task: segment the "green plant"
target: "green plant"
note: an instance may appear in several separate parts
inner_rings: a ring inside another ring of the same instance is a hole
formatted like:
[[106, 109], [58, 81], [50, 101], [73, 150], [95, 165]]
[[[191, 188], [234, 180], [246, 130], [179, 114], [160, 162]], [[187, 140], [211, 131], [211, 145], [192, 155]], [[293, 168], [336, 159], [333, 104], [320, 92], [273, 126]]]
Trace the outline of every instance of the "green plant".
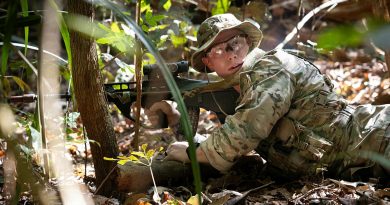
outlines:
[[141, 147], [141, 151], [135, 151], [131, 152], [129, 156], [118, 156], [118, 158], [117, 159], [104, 157], [105, 160], [116, 161], [119, 165], [123, 165], [127, 163], [128, 162], [132, 162], [143, 165], [149, 167], [149, 169], [152, 179], [154, 187], [154, 189], [153, 200], [159, 204], [161, 204], [161, 199], [159, 195], [157, 190], [157, 186], [154, 177], [152, 167], [153, 160], [157, 155], [163, 151], [163, 149], [161, 146], [158, 150], [152, 149], [147, 150], [147, 144], [143, 144]]

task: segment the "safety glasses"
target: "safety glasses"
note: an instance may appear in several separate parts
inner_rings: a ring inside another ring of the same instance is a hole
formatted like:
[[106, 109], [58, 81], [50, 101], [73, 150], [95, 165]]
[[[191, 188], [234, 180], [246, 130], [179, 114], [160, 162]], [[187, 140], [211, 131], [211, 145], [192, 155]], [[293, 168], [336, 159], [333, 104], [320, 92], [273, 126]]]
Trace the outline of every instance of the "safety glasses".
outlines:
[[227, 41], [214, 45], [207, 53], [206, 51], [206, 55], [210, 57], [221, 57], [228, 52], [236, 52], [242, 48], [247, 43], [246, 39], [247, 35], [243, 34], [241, 34], [232, 38]]

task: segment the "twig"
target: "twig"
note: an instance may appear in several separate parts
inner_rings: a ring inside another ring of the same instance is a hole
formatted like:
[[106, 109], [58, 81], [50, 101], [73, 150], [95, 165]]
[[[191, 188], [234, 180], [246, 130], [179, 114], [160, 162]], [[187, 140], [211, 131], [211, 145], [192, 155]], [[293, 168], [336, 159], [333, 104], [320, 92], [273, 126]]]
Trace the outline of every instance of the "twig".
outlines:
[[111, 170], [108, 174], [103, 180], [101, 183], [97, 188], [94, 193], [94, 195], [96, 195], [100, 189], [108, 179], [109, 177], [117, 167], [117, 163]]
[[332, 186], [333, 186], [333, 184], [329, 184], [331, 185], [317, 187], [310, 190], [301, 196], [296, 198], [295, 200], [294, 198], [294, 204], [295, 204], [299, 203], [301, 199], [306, 197], [317, 191], [321, 189], [327, 189]]
[[236, 204], [247, 197], [250, 193], [261, 189], [266, 187], [274, 183], [274, 181], [272, 181], [268, 183], [259, 187], [254, 188], [244, 192], [242, 195], [235, 197], [232, 199], [229, 200], [224, 204], [229, 205], [234, 205]]
[[283, 41], [283, 42], [278, 45], [277, 45], [275, 49], [281, 49], [297, 34], [298, 30], [299, 30], [303, 27], [306, 22], [320, 11], [328, 7], [333, 6], [334, 9], [334, 5], [337, 4], [348, 1], [349, 0], [332, 0], [322, 4], [311, 11], [306, 15], [304, 17], [297, 25], [286, 37]]

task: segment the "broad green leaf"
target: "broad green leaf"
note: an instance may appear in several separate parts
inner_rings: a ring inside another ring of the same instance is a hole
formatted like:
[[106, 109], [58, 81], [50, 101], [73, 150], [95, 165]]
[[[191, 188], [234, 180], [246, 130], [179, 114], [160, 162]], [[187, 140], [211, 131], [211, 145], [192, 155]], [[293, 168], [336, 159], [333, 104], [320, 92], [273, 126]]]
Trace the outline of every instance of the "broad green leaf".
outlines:
[[157, 23], [167, 17], [164, 15], [152, 15], [153, 22], [154, 21]]
[[145, 152], [146, 152], [147, 146], [149, 146], [145, 143], [141, 145], [141, 149]]
[[129, 160], [137, 162], [139, 161], [139, 158], [136, 157], [132, 155], [131, 154], [128, 158]]
[[141, 26], [143, 31], [147, 33], [148, 31], [149, 33], [149, 29], [147, 25], [143, 24]]
[[151, 149], [147, 151], [146, 155], [147, 159], [151, 159], [153, 156], [155, 152], [155, 150]]
[[164, 25], [159, 25], [151, 27], [147, 30], [150, 32], [151, 31], [162, 30], [168, 27], [170, 25], [166, 24], [162, 24]]
[[12, 76], [12, 78], [22, 90], [22, 91], [29, 90], [30, 90], [30, 88], [28, 84], [26, 83], [20, 78], [16, 76]]
[[119, 160], [117, 163], [121, 165], [125, 165], [128, 161], [129, 160]]
[[213, 7], [212, 11], [212, 15], [223, 14], [227, 12], [230, 6], [231, 1], [229, 0], [217, 0], [217, 3], [215, 7]]
[[145, 52], [144, 55], [149, 59], [146, 64], [155, 64], [156, 63], [156, 59], [155, 58], [151, 53], [147, 52]]
[[166, 11], [170, 11], [169, 10], [172, 4], [171, 0], [168, 0], [164, 3], [163, 7]]
[[135, 151], [130, 153], [132, 154], [130, 155], [134, 155], [140, 157], [145, 158], [145, 154], [142, 152]]
[[141, 8], [140, 9], [141, 13], [145, 13], [143, 12], [147, 11], [151, 10], [150, 4], [145, 0], [141, 0]]
[[157, 23], [153, 17], [152, 11], [146, 11], [144, 19], [147, 24], [151, 26], [157, 26]]
[[99, 23], [98, 22], [98, 27], [107, 32], [111, 32], [111, 29], [104, 25], [105, 24]]
[[120, 33], [121, 31], [118, 25], [118, 22], [113, 22], [111, 25], [111, 31], [115, 33]]
[[174, 35], [170, 35], [170, 37], [171, 41], [175, 48], [176, 47], [180, 46], [186, 43], [187, 42], [187, 38], [184, 36], [179, 36], [172, 34]]
[[96, 40], [96, 42], [100, 44], [111, 44], [113, 42], [113, 38], [111, 37], [103, 37]]

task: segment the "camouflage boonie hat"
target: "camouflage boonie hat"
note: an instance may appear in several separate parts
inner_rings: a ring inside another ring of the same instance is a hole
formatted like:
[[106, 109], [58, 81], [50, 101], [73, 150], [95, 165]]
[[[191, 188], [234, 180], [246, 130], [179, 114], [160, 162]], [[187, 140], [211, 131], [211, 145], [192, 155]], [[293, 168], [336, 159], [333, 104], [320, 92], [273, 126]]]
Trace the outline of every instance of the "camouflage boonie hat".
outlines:
[[250, 49], [251, 50], [259, 45], [263, 35], [258, 25], [249, 21], [241, 21], [236, 18], [233, 14], [220, 14], [207, 18], [200, 26], [198, 31], [197, 38], [198, 46], [200, 46], [197, 51], [193, 54], [191, 59], [193, 68], [200, 72], [211, 72], [203, 63], [201, 59], [204, 57], [206, 51], [212, 46], [214, 42], [222, 32], [228, 31], [232, 29], [236, 29], [248, 35], [251, 42]]

